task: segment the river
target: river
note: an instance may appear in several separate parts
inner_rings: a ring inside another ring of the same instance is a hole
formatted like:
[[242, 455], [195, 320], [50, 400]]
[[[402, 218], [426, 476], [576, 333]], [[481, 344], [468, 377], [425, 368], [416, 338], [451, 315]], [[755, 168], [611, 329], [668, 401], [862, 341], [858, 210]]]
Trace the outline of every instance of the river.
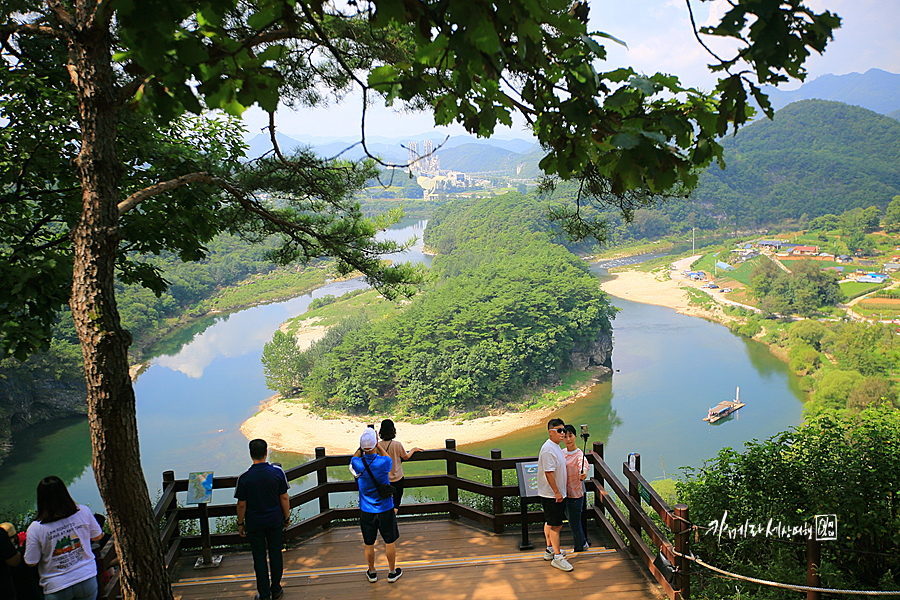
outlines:
[[[803, 394], [787, 366], [772, 355], [764, 345], [735, 336], [723, 326], [657, 306], [639, 304], [614, 298], [613, 303], [622, 309], [614, 321], [613, 375], [587, 396], [559, 411], [558, 416], [577, 425], [588, 423], [592, 441], [604, 441], [607, 459], [618, 473], [628, 452], [641, 453], [643, 472], [651, 479], [677, 474], [682, 465], [698, 466], [724, 446], [740, 447], [745, 440], [763, 439], [800, 422]], [[160, 494], [162, 471], [174, 470], [179, 479], [191, 472], [213, 470], [218, 475], [237, 475], [248, 467], [247, 441], [238, 428], [272, 392], [266, 389], [260, 358], [262, 348], [282, 322], [305, 311], [311, 300], [328, 294], [336, 295], [365, 286], [361, 279], [330, 283], [308, 295], [216, 317], [205, 330], [165, 344], [171, 351], [155, 358], [134, 382], [143, 469], [152, 501]], [[42, 476], [54, 474], [64, 479], [77, 502], [88, 504], [96, 512], [105, 512], [90, 467], [90, 445], [87, 419], [77, 418], [42, 424], [14, 435], [14, 450], [0, 467], [0, 515], [32, 509], [36, 484]], [[486, 456], [492, 448], [502, 448], [504, 456], [534, 455], [546, 438], [545, 427], [539, 426], [460, 449]], [[741, 387], [741, 400], [747, 403], [738, 416], [711, 427], [701, 420], [709, 407], [733, 397], [736, 386]], [[386, 234], [399, 241], [418, 235], [419, 243], [406, 258], [431, 264], [421, 245], [424, 221], [397, 226]], [[271, 459], [289, 467], [307, 461], [309, 456], [273, 451]], [[231, 490], [217, 490], [212, 501], [218, 503], [232, 502]]]

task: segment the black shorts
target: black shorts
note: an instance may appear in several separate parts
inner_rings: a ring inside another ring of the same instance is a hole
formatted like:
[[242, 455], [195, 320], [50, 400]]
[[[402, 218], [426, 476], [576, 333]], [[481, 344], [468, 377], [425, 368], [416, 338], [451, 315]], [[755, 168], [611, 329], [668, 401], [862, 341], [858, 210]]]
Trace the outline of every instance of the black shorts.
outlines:
[[563, 521], [566, 517], [565, 510], [565, 502], [556, 502], [555, 498], [551, 498], [541, 497], [541, 503], [545, 518], [545, 522], [551, 526], [562, 526]]
[[365, 545], [374, 545], [376, 541], [377, 535], [380, 531], [383, 541], [387, 544], [394, 543], [399, 537], [399, 533], [396, 516], [392, 509], [378, 513], [372, 513], [361, 511], [360, 516], [360, 525]]
[[395, 491], [393, 498], [394, 508], [398, 510], [404, 491], [405, 481], [405, 477], [403, 477], [398, 480], [389, 483], [394, 487]]

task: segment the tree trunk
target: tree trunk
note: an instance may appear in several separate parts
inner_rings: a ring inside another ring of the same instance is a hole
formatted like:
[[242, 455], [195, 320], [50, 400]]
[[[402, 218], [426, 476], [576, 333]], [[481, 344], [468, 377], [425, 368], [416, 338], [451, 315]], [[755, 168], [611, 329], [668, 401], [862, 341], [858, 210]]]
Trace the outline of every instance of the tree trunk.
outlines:
[[88, 404], [92, 446], [92, 466], [100, 493], [104, 501], [121, 565], [123, 593], [126, 599], [155, 600], [172, 599], [172, 594], [140, 459], [134, 392], [130, 378], [127, 352], [132, 337], [121, 325], [114, 294], [115, 260], [118, 251], [117, 208], [120, 168], [116, 152], [117, 112], [108, 23], [95, 24], [88, 29], [92, 2], [79, 2], [76, 20], [80, 27], [70, 41], [70, 72], [78, 94], [82, 144], [76, 163], [82, 185], [83, 205], [81, 218], [73, 233], [74, 265], [72, 296], [70, 302], [82, 348], [88, 392]]

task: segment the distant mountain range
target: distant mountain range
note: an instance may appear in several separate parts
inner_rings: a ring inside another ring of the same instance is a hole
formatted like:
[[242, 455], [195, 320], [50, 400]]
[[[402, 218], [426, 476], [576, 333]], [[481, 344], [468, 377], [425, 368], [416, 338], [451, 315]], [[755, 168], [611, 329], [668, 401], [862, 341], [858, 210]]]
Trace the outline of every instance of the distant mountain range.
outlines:
[[[862, 74], [823, 75], [792, 91], [765, 88], [777, 113], [774, 123], [764, 118], [741, 130], [735, 138], [725, 138], [727, 172], [712, 166], [703, 176], [696, 195], [724, 207], [730, 201], [760, 205], [749, 210], [758, 216], [778, 214], [778, 218], [838, 212], [855, 205], [885, 205], [898, 191], [898, 158], [894, 150], [900, 146], [900, 137], [895, 136], [900, 118], [900, 75], [873, 68]], [[401, 165], [407, 163], [409, 141], [417, 140], [421, 154], [424, 140], [432, 139], [443, 170], [527, 178], [540, 176], [538, 164], [544, 153], [533, 139], [483, 139], [465, 135], [449, 137], [434, 131], [411, 137], [372, 137], [366, 140], [368, 151], [384, 160]], [[354, 138], [327, 138], [308, 136], [288, 136], [280, 133], [276, 136], [283, 152], [299, 146], [311, 147], [321, 156], [357, 159], [366, 157], [363, 148]], [[268, 135], [258, 135], [249, 141], [248, 157], [255, 158], [271, 149]], [[811, 98], [829, 102], [809, 104]], [[886, 159], [894, 155], [893, 163]]]
[[765, 85], [763, 89], [768, 95], [772, 106], [777, 110], [797, 101], [811, 99], [831, 100], [865, 108], [878, 113], [898, 118], [897, 114], [900, 109], [900, 75], [873, 68], [862, 74], [856, 72], [842, 75], [824, 75], [805, 83], [796, 90], [784, 91]]
[[877, 205], [883, 210], [893, 197], [900, 194], [900, 124], [897, 120], [857, 106], [822, 100], [803, 100], [777, 111], [774, 121], [760, 120], [740, 130], [736, 136], [723, 140], [726, 170], [713, 165], [703, 173], [694, 198], [713, 206], [743, 224], [762, 224], [798, 218], [805, 214], [811, 218], [827, 213], [840, 214], [851, 208]]
[[[516, 175], [517, 169], [522, 177], [533, 177], [539, 175], [537, 164], [543, 155], [539, 147], [533, 140], [515, 139], [482, 139], [470, 136], [437, 137], [436, 132], [411, 138], [368, 138], [366, 144], [366, 149], [383, 160], [404, 165], [408, 160], [408, 149], [410, 141], [418, 142], [419, 153], [423, 154], [424, 140], [432, 139], [442, 169], [471, 173], [489, 173], [499, 175]], [[362, 145], [350, 139], [318, 138], [307, 136], [292, 137], [276, 132], [276, 139], [282, 152], [288, 152], [298, 147], [311, 147], [321, 156], [356, 160], [365, 158], [366, 153]], [[271, 141], [268, 135], [260, 134], [248, 140], [249, 149], [247, 155], [251, 160], [271, 151]]]

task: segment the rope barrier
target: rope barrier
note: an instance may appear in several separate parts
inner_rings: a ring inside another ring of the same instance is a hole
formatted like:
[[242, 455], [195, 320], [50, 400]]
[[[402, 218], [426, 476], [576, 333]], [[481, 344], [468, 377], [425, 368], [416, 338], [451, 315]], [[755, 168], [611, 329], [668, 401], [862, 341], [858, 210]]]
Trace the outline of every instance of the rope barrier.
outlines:
[[861, 595], [872, 596], [900, 596], [900, 591], [845, 590], [843, 589], [825, 588], [802, 585], [788, 584], [755, 578], [734, 573], [727, 571], [706, 563], [692, 554], [688, 555], [683, 554], [675, 550], [672, 550], [673, 554], [679, 556], [731, 579], [736, 579], [767, 586], [802, 592], [807, 592], [811, 591], [815, 592], [835, 594]]

